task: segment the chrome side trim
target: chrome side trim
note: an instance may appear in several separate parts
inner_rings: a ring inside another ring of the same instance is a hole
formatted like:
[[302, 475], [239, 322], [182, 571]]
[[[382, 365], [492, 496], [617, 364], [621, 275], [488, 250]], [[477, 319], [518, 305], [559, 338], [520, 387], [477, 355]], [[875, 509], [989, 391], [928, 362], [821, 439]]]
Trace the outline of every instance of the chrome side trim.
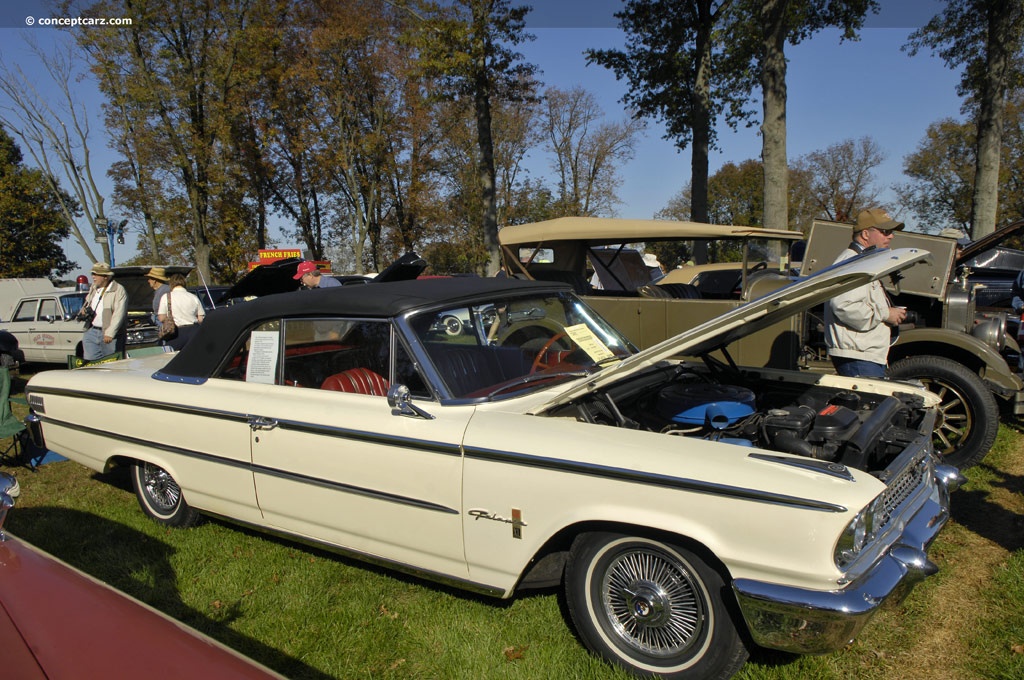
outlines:
[[107, 403], [159, 410], [164, 413], [174, 413], [219, 419], [248, 425], [251, 418], [258, 415], [269, 417], [276, 421], [281, 428], [304, 433], [315, 434], [387, 446], [420, 450], [447, 455], [461, 456], [461, 450], [457, 444], [392, 436], [383, 434], [278, 418], [268, 414], [243, 413], [226, 410], [192, 407], [153, 400], [110, 395], [90, 391], [44, 388], [33, 390], [34, 394], [48, 394], [68, 397], [101, 400]]
[[[466, 448], [463, 452], [457, 444], [406, 438], [292, 420], [276, 419], [280, 428], [299, 432], [447, 455], [461, 456], [507, 464], [545, 469], [571, 474], [581, 474], [640, 484], [646, 484], [688, 491], [826, 512], [843, 513], [848, 508], [830, 502], [690, 479], [649, 473], [633, 470], [482, 448]], [[247, 428], [252, 415], [223, 410], [190, 407], [149, 400], [75, 390], [41, 388], [34, 392], [77, 398], [101, 399], [109, 403], [155, 409], [162, 411], [222, 419], [240, 423]], [[238, 466], [247, 465], [206, 453], [182, 449], [155, 442], [118, 435], [50, 419], [55, 424], [170, 452]], [[285, 471], [267, 469], [266, 474], [293, 474]], [[332, 485], [337, 483], [323, 479], [325, 484]]]
[[157, 449], [171, 454], [249, 471], [252, 475], [260, 474], [357, 495], [447, 514], [460, 514], [460, 510], [422, 500], [351, 485], [336, 481], [312, 477], [284, 470], [237, 460], [149, 440], [122, 435], [85, 426], [72, 424], [42, 416], [41, 421], [72, 430], [116, 440], [144, 448]]
[[463, 579], [434, 571], [422, 569], [403, 562], [394, 561], [375, 555], [317, 540], [304, 536], [293, 534], [283, 530], [263, 525], [246, 522], [230, 517], [203, 511], [206, 515], [220, 519], [228, 523], [253, 529], [262, 534], [268, 534], [279, 538], [326, 551], [366, 563], [386, 568], [416, 577], [468, 591], [496, 598], [507, 598], [506, 590], [501, 588]]
[[378, 491], [334, 481], [326, 480], [264, 466], [252, 465], [251, 467], [255, 475], [264, 475], [351, 494], [447, 514], [460, 514], [459, 510], [438, 504], [382, 491]]
[[150, 399], [130, 398], [115, 394], [104, 394], [100, 392], [42, 387], [44, 388], [29, 388], [26, 392], [33, 395], [40, 394], [103, 401], [109, 404], [113, 404], [156, 409], [165, 412], [186, 414], [212, 417], [246, 423], [250, 414], [245, 414], [224, 410], [189, 407]]
[[846, 466], [835, 462], [806, 458], [797, 458], [755, 453], [750, 453], [748, 457], [754, 459], [795, 467], [839, 478], [851, 482], [856, 482], [855, 478]]
[[845, 506], [818, 500], [773, 493], [760, 490], [732, 486], [614, 467], [486, 449], [465, 447], [465, 456], [469, 458], [520, 466], [541, 468], [565, 473], [595, 476], [626, 482], [658, 486], [692, 492], [723, 496], [758, 502], [768, 503], [825, 512], [840, 513], [848, 511]]

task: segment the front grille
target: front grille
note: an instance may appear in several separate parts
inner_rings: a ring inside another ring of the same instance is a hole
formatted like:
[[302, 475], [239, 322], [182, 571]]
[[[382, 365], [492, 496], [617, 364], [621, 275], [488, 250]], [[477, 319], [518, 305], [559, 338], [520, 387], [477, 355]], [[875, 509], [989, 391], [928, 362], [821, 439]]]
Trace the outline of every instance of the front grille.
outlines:
[[876, 505], [876, 527], [881, 528], [887, 527], [894, 516], [898, 515], [900, 509], [906, 501], [916, 495], [917, 491], [932, 477], [930, 469], [929, 456], [922, 454], [917, 456], [901, 471], [896, 474], [883, 493], [879, 496], [879, 501]]

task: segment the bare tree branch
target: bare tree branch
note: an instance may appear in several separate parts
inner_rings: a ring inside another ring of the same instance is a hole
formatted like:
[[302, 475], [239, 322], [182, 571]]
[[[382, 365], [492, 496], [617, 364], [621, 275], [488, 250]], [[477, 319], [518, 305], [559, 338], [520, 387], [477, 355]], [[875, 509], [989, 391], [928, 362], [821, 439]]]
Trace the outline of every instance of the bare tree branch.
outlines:
[[[104, 216], [104, 197], [94, 179], [91, 163], [89, 115], [85, 105], [72, 94], [71, 83], [75, 76], [73, 47], [64, 44], [51, 54], [45, 53], [34, 40], [27, 42], [60, 93], [59, 102], [52, 104], [40, 93], [35, 84], [19, 67], [10, 68], [0, 60], [0, 90], [8, 101], [0, 107], [0, 121], [21, 139], [35, 162], [45, 173], [54, 196], [60, 205], [77, 242], [91, 261], [97, 260], [92, 251], [93, 236], [98, 233], [97, 218]], [[57, 183], [58, 174], [68, 181], [74, 203], [68, 203], [68, 196]], [[81, 211], [89, 224], [90, 235], [86, 238], [76, 220]], [[109, 247], [103, 243], [103, 260], [110, 261]]]

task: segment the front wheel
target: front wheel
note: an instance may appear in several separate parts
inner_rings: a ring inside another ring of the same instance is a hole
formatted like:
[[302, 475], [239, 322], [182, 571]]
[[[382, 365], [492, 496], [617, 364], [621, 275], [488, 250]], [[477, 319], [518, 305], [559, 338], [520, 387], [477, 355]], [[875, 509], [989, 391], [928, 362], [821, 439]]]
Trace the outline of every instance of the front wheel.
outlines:
[[456, 336], [462, 333], [463, 327], [461, 320], [454, 316], [449, 315], [442, 318], [442, 322], [445, 332], [448, 336]]
[[132, 463], [131, 475], [133, 487], [142, 510], [149, 516], [162, 524], [179, 528], [186, 528], [195, 525], [201, 516], [185, 501], [181, 488], [171, 475], [158, 466], [142, 461], [136, 461]]
[[900, 380], [915, 380], [921, 382], [925, 388], [939, 396], [941, 401], [933, 435], [933, 447], [945, 463], [964, 470], [980, 462], [994, 443], [999, 426], [999, 408], [992, 393], [977, 374], [958, 362], [935, 356], [916, 356], [899, 360], [891, 365], [888, 372], [889, 377]]
[[728, 590], [721, 575], [696, 554], [678, 545], [648, 538], [611, 533], [595, 533], [579, 536], [571, 548], [566, 570], [565, 589], [567, 606], [581, 639], [588, 648], [608, 661], [636, 674], [669, 678], [729, 678], [746, 662], [747, 650], [723, 599]]

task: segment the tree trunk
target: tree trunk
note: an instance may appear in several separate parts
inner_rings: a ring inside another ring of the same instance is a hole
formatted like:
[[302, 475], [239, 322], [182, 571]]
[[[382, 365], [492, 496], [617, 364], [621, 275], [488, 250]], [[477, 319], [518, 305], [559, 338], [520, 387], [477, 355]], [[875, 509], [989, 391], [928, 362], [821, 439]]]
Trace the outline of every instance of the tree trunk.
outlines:
[[1006, 48], [1011, 43], [1009, 34], [1012, 10], [1002, 8], [1003, 3], [997, 3], [996, 9], [989, 9], [985, 72], [982, 79], [977, 127], [976, 173], [972, 205], [972, 239], [979, 239], [995, 231], [998, 211], [998, 190], [1005, 95], [1010, 56]]
[[762, 226], [777, 229], [788, 229], [788, 175], [786, 109], [787, 105], [786, 66], [784, 50], [786, 32], [785, 17], [789, 0], [765, 0], [761, 12], [763, 35], [761, 66], [761, 79], [763, 104], [762, 143], [762, 162], [764, 173], [763, 199], [764, 207]]
[[484, 244], [489, 255], [487, 270], [488, 277], [496, 274], [500, 266], [496, 204], [495, 172], [489, 89], [486, 77], [481, 70], [475, 90], [475, 110], [478, 142], [480, 153], [478, 173], [482, 195]]

